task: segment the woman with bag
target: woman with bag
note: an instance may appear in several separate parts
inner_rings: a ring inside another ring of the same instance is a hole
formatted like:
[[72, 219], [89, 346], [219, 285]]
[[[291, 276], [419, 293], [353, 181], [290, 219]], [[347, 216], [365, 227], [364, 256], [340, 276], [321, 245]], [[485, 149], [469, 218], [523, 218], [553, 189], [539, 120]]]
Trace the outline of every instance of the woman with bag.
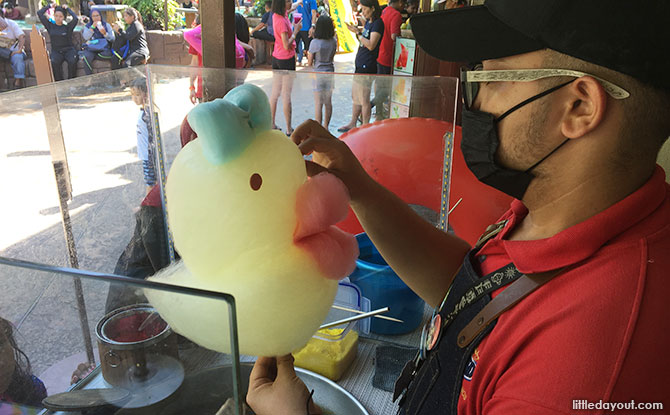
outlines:
[[126, 29], [121, 29], [116, 22], [111, 26], [116, 34], [117, 43], [121, 44], [119, 48], [113, 48], [117, 59], [112, 59], [112, 68], [117, 69], [123, 67], [128, 67], [145, 64], [149, 56], [149, 51], [146, 37], [146, 33], [142, 23], [142, 18], [140, 14], [136, 9], [129, 7], [123, 11], [123, 17], [126, 24]]
[[368, 75], [377, 74], [377, 59], [379, 54], [380, 44], [385, 29], [383, 20], [381, 18], [381, 8], [377, 0], [360, 0], [362, 15], [366, 20], [363, 30], [354, 24], [346, 23], [348, 29], [356, 35], [360, 44], [355, 60], [355, 73], [361, 76], [354, 76], [354, 82], [352, 86], [352, 97], [353, 103], [351, 121], [346, 125], [338, 128], [337, 132], [345, 132], [356, 127], [359, 115], [364, 125], [370, 122], [372, 105], [370, 97], [373, 79]]
[[115, 34], [111, 26], [102, 17], [98, 10], [92, 10], [90, 20], [84, 28], [82, 34], [84, 41], [83, 49], [80, 53], [83, 59], [85, 72], [87, 76], [93, 73], [93, 61], [96, 59], [111, 59], [112, 55], [111, 48], [115, 38]]

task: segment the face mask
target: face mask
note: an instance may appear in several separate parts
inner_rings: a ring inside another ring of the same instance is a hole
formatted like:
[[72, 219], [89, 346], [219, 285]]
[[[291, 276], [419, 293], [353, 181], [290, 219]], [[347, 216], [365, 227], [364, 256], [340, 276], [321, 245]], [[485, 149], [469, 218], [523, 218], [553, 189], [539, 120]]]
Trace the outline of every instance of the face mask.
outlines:
[[478, 180], [515, 198], [521, 200], [534, 176], [530, 172], [566, 143], [567, 139], [539, 161], [524, 171], [503, 168], [495, 162], [495, 155], [499, 145], [499, 140], [497, 132], [497, 124], [510, 114], [529, 103], [545, 96], [574, 81], [572, 80], [543, 92], [528, 99], [513, 107], [497, 118], [492, 114], [463, 107], [462, 120], [462, 135], [461, 148], [466, 164]]

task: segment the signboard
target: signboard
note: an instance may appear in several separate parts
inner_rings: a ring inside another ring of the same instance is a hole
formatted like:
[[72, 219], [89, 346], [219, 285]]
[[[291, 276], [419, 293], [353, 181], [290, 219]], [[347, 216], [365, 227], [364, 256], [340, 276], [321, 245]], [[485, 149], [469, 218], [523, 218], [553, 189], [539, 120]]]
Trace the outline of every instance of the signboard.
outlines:
[[392, 65], [393, 65], [393, 75], [403, 75], [407, 77], [394, 78], [392, 85], [390, 113], [390, 118], [402, 118], [409, 117], [409, 108], [411, 96], [412, 74], [413, 76], [416, 45], [416, 41], [412, 39], [397, 37], [395, 41], [394, 53]]
[[416, 45], [416, 41], [412, 39], [397, 37], [395, 43], [393, 66], [393, 74], [413, 75], [414, 67]]

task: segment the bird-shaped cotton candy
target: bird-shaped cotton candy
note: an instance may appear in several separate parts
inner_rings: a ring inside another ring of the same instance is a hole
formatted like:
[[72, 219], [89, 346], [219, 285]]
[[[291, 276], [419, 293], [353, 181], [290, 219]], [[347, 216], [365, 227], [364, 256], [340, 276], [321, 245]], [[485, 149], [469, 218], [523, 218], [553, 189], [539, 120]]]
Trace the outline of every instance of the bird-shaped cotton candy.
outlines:
[[[271, 129], [269, 101], [261, 89], [246, 83], [234, 89], [223, 98], [196, 106], [188, 115], [188, 121], [199, 137], [182, 149], [172, 165], [166, 184], [167, 211], [176, 249], [183, 259], [150, 279], [155, 281], [228, 293], [235, 297], [240, 350], [243, 354], [272, 356], [286, 354], [303, 346], [322, 323], [332, 304], [337, 287], [337, 281], [353, 272], [358, 251], [355, 239], [332, 225], [347, 217], [348, 191], [339, 179], [330, 174], [321, 174], [308, 180], [303, 158], [298, 148], [280, 132]], [[148, 299], [175, 331], [205, 347], [225, 353], [230, 352], [228, 309], [226, 302], [154, 290], [145, 290]]]

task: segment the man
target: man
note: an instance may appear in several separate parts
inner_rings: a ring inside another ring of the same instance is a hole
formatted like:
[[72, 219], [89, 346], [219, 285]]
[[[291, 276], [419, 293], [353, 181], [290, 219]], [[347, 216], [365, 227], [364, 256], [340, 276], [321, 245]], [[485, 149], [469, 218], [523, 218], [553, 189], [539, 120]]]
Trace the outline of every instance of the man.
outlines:
[[251, 30], [251, 35], [252, 37], [266, 41], [274, 42], [274, 34], [269, 32], [270, 27], [270, 23], [272, 15], [271, 9], [272, 1], [265, 1], [264, 5], [265, 11], [263, 15], [259, 24]]
[[[540, 414], [603, 413], [597, 410], [577, 411], [576, 402], [584, 406], [635, 401], [643, 406], [628, 407], [628, 414], [653, 404], [659, 414], [670, 405], [670, 325], [667, 319], [667, 299], [670, 294], [670, 191], [661, 168], [655, 163], [659, 149], [670, 134], [670, 81], [666, 76], [669, 63], [657, 39], [670, 39], [670, 32], [664, 20], [670, 11], [668, 2], [648, 2], [643, 5], [603, 0], [488, 0], [484, 5], [414, 16], [411, 23], [418, 43], [428, 53], [443, 60], [481, 62], [475, 69], [462, 72], [464, 99], [462, 153], [471, 171], [482, 181], [518, 199], [472, 251], [466, 243], [421, 221], [405, 204], [368, 177], [346, 146], [311, 121], [297, 128], [292, 138], [304, 153], [313, 153], [310, 175], [326, 169], [340, 177], [350, 190], [353, 209], [384, 258], [412, 289], [437, 309], [421, 354], [409, 364], [396, 383], [402, 414]], [[251, 374], [248, 403], [261, 415], [273, 404], [274, 414], [306, 404], [309, 395], [292, 372], [291, 357], [260, 358]]]
[[[380, 42], [379, 52], [377, 60], [377, 73], [387, 75], [392, 74], [392, 70], [395, 39], [401, 34], [401, 26], [403, 21], [401, 13], [405, 8], [405, 0], [389, 0], [388, 6], [382, 11], [381, 18], [384, 24], [384, 32]], [[388, 118], [388, 112], [389, 104], [387, 103], [390, 92], [390, 80], [385, 80], [379, 79], [375, 84], [375, 96], [372, 101], [376, 107], [375, 120], [378, 121]]]
[[10, 61], [14, 77], [14, 84], [15, 88], [21, 88], [25, 86], [25, 60], [26, 56], [24, 51], [25, 35], [16, 22], [12, 20], [5, 19], [4, 15], [0, 10], [0, 61]]
[[302, 61], [303, 55], [306, 55], [309, 50], [310, 41], [313, 36], [314, 30], [316, 26], [316, 21], [318, 17], [317, 12], [318, 5], [317, 5], [316, 0], [302, 0], [302, 2], [294, 1], [294, 4], [298, 4], [296, 11], [302, 15], [302, 26], [296, 37], [296, 58], [298, 66], [302, 66]]
[[378, 74], [391, 74], [395, 38], [401, 35], [402, 14], [401, 13], [405, 6], [404, 0], [389, 0], [388, 6], [383, 11], [381, 17], [384, 23], [384, 33], [381, 40], [378, 58], [377, 60]]

